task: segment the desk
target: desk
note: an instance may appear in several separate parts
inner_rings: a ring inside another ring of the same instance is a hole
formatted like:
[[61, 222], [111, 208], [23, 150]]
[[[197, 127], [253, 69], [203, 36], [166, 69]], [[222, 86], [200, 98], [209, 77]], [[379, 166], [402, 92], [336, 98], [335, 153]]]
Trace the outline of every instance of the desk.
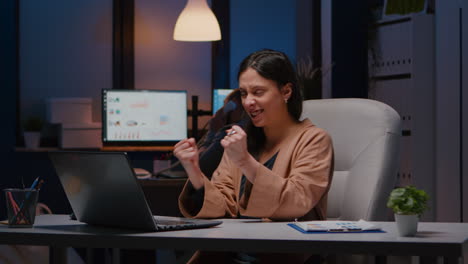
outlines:
[[458, 259], [468, 259], [468, 223], [420, 223], [417, 237], [399, 237], [396, 233], [395, 222], [372, 222], [382, 228], [387, 233], [361, 233], [347, 234], [343, 233], [327, 234], [303, 234], [288, 226], [284, 222], [260, 223], [256, 221], [239, 219], [226, 219], [222, 225], [213, 228], [162, 232], [145, 233], [89, 226], [78, 222], [69, 220], [66, 215], [43, 215], [37, 217], [34, 228], [9, 228], [5, 226], [0, 226], [0, 244], [18, 244], [45, 245], [55, 247], [78, 247], [146, 249], [165, 249], [233, 251], [264, 252], [302, 252], [332, 254], [357, 254], [411, 256], [443, 256], [446, 263], [459, 263]]
[[104, 146], [99, 150], [104, 151], [110, 151], [123, 152], [121, 151], [128, 152], [142, 151], [145, 152], [157, 152], [159, 151], [164, 152], [169, 151], [173, 151], [174, 147], [172, 146]]

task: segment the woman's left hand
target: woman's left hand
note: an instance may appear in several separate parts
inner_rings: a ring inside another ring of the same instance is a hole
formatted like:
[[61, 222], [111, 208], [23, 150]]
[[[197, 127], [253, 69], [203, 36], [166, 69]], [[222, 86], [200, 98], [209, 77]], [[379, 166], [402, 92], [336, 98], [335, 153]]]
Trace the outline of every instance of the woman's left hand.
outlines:
[[231, 129], [227, 130], [227, 135], [221, 140], [221, 144], [223, 147], [227, 155], [234, 163], [240, 167], [247, 161], [250, 155], [247, 149], [247, 136], [244, 130], [240, 126], [234, 125]]
[[247, 178], [250, 182], [254, 183], [256, 177], [256, 173], [257, 169], [260, 165], [253, 157], [248, 151], [247, 144], [247, 135], [243, 129], [240, 126], [234, 125], [231, 129], [227, 130], [227, 135], [222, 139], [220, 143], [224, 147], [224, 151], [231, 161], [241, 169], [243, 173]]

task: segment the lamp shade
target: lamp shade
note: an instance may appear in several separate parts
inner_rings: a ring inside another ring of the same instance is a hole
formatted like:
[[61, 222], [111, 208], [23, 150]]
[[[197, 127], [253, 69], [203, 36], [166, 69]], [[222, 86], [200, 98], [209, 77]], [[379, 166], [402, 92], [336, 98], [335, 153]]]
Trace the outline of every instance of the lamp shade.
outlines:
[[215, 41], [221, 39], [221, 34], [219, 24], [214, 14], [205, 0], [188, 0], [186, 5], [179, 16], [176, 23], [173, 36], [175, 41]]

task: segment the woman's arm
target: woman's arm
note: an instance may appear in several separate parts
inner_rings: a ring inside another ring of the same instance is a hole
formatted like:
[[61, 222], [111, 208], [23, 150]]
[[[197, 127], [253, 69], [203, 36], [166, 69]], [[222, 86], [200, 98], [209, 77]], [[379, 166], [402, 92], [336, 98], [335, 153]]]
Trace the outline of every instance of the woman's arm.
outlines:
[[227, 131], [227, 135], [221, 140], [221, 144], [223, 147], [225, 152], [232, 162], [238, 167], [250, 182], [254, 182], [255, 180], [257, 169], [262, 165], [248, 152], [247, 143], [247, 136], [244, 130], [239, 126], [235, 125]]
[[175, 145], [173, 153], [179, 160], [187, 173], [189, 180], [194, 188], [197, 190], [203, 187], [204, 176], [200, 169], [199, 164], [199, 152], [194, 138], [189, 138], [191, 139], [186, 139], [182, 140]]
[[174, 148], [174, 154], [180, 161], [187, 173], [189, 178], [179, 198], [179, 207], [183, 215], [187, 217], [208, 218], [214, 218], [228, 216], [232, 217], [237, 215], [238, 208], [237, 207], [235, 189], [229, 168], [226, 164], [227, 160], [222, 161], [212, 177], [217, 178], [211, 182], [201, 171], [199, 165], [199, 155], [195, 140], [192, 138], [183, 140], [176, 144]]
[[236, 217], [238, 213], [237, 198], [236, 194], [238, 182], [232, 176], [232, 168], [230, 168], [229, 161], [224, 155], [219, 166], [213, 174], [211, 181], [208, 178], [204, 177], [202, 190], [204, 195], [202, 205], [200, 209], [194, 212], [193, 195], [195, 191], [189, 182], [184, 187], [179, 197], [179, 207], [182, 213], [185, 217], [204, 218]]
[[292, 142], [296, 145], [291, 153], [287, 153], [286, 158], [276, 159], [274, 166], [284, 168], [275, 170], [276, 173], [263, 166], [259, 166], [256, 172], [256, 177], [254, 182], [246, 189], [246, 193], [240, 203], [240, 213], [244, 215], [258, 217], [264, 217], [276, 219], [291, 219], [300, 217], [306, 214], [317, 205], [317, 203], [327, 194], [331, 180], [331, 176], [333, 169], [333, 149], [331, 139], [327, 133], [320, 129], [315, 128], [311, 131], [307, 131], [297, 142]]

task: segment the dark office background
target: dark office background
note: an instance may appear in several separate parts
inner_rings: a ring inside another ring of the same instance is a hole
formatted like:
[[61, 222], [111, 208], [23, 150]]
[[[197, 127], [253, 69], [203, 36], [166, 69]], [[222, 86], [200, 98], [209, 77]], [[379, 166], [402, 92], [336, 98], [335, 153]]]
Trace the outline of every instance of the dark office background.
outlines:
[[[69, 53], [55, 42], [62, 37], [54, 35], [54, 29], [64, 30], [68, 35], [63, 37], [64, 41], [76, 35], [84, 34], [79, 27], [73, 27], [68, 30], [54, 24], [44, 35], [36, 31], [24, 45], [34, 47], [34, 40], [40, 40], [40, 47], [51, 49], [56, 45], [58, 51], [68, 55], [48, 59], [47, 53], [33, 52], [37, 71], [30, 71], [30, 75], [20, 77], [19, 37], [20, 15], [32, 14], [38, 21], [26, 21], [31, 25], [47, 25], [45, 19], [52, 14], [55, 20], [66, 19], [59, 8], [72, 9], [74, 4], [66, 2], [47, 7], [45, 3], [14, 0], [0, 1], [0, 81], [3, 101], [0, 105], [3, 119], [3, 128], [0, 133], [1, 173], [0, 188], [29, 185], [35, 177], [40, 176], [46, 179], [40, 199], [51, 207], [55, 213], [69, 212], [68, 204], [45, 152], [33, 152], [17, 151], [16, 147], [22, 145], [21, 120], [27, 113], [38, 113], [44, 116], [44, 106], [22, 103], [20, 89], [27, 79], [29, 87], [34, 76], [48, 78], [42, 85], [48, 82], [53, 84], [56, 78], [62, 82], [67, 81], [71, 84], [52, 91], [47, 85], [29, 90], [23, 97], [34, 98], [45, 94], [49, 97], [93, 97], [93, 107], [99, 107], [98, 96], [101, 88], [128, 88], [137, 84], [150, 87], [170, 73], [177, 76], [183, 88], [194, 94], [199, 95], [202, 108], [210, 108], [210, 93], [212, 88], [232, 88], [238, 86], [235, 78], [238, 62], [250, 52], [263, 48], [281, 49], [295, 62], [308, 56], [312, 57], [317, 66], [328, 66], [332, 73], [329, 97], [367, 97], [369, 87], [368, 80], [367, 52], [370, 38], [368, 33], [373, 24], [371, 9], [382, 4], [383, 0], [355, 1], [335, 0], [331, 6], [331, 19], [330, 42], [321, 42], [319, 38], [324, 37], [318, 16], [327, 16], [318, 11], [329, 1], [238, 0], [234, 1], [212, 0], [212, 6], [221, 22], [223, 41], [210, 44], [199, 44], [176, 43], [169, 39], [160, 40], [164, 45], [152, 50], [153, 35], [143, 40], [144, 33], [159, 33], [172, 31], [170, 12], [176, 16], [184, 5], [185, 1], [108, 0], [96, 4], [102, 12], [102, 28], [97, 28], [95, 33], [102, 41], [98, 50], [92, 50], [85, 54], [96, 53], [95, 71], [90, 73], [91, 78], [74, 79], [87, 69], [87, 65], [75, 63], [85, 56], [72, 49]], [[438, 124], [435, 128], [437, 151], [434, 156], [438, 165], [437, 178], [431, 180], [443, 197], [436, 197], [440, 220], [454, 221], [467, 212], [456, 212], [443, 205], [448, 201], [457, 200], [456, 207], [463, 208], [463, 192], [468, 183], [462, 181], [467, 155], [462, 155], [467, 141], [462, 141], [463, 129], [466, 124], [466, 108], [463, 104], [468, 93], [462, 93], [463, 81], [467, 67], [459, 67], [458, 71], [451, 70], [451, 66], [466, 64], [466, 52], [462, 54], [463, 40], [461, 36], [456, 42], [447, 36], [453, 33], [452, 29], [458, 24], [460, 32], [467, 30], [467, 16], [462, 16], [462, 10], [457, 1], [438, 1], [439, 11], [444, 14], [434, 27], [440, 36], [435, 40], [436, 45], [443, 46], [444, 55], [437, 55], [438, 70], [437, 97], [434, 107]], [[64, 61], [65, 67], [57, 62], [52, 70], [62, 70], [68, 66], [76, 75], [47, 75], [49, 61], [56, 62]], [[131, 44], [125, 36], [133, 31], [127, 27], [131, 16], [135, 18], [137, 41]], [[166, 66], [160, 63], [178, 56], [189, 56], [193, 61]], [[138, 20], [142, 12], [141, 4], [149, 4], [147, 12], [152, 12], [151, 21]], [[173, 45], [177, 46], [179, 54], [163, 54]], [[86, 10], [75, 9], [72, 14], [77, 17], [90, 17], [80, 14]], [[137, 47], [134, 55], [130, 55], [124, 51], [133, 45]], [[202, 61], [202, 66], [195, 70], [191, 67], [194, 61]], [[162, 28], [154, 28], [150, 22], [163, 22]], [[5, 206], [0, 206], [0, 217], [5, 217]], [[111, 28], [124, 36], [120, 40], [116, 34], [112, 34]], [[316, 51], [331, 50], [329, 59], [325, 54]], [[98, 110], [92, 118], [100, 122]], [[170, 82], [163, 80], [160, 85], [171, 86]], [[159, 62], [156, 56], [169, 55]], [[21, 11], [19, 7], [26, 3], [30, 4]], [[143, 51], [149, 60], [141, 60]], [[0, 205], [4, 202], [3, 193], [0, 197]], [[184, 71], [190, 71], [185, 81]], [[325, 65], [327, 58], [333, 65]], [[454, 184], [459, 190], [451, 191]], [[92, 4], [85, 1], [88, 9]], [[88, 90], [99, 85], [104, 87]], [[114, 24], [109, 22], [114, 15]], [[31, 70], [31, 65], [22, 65]], [[79, 43], [79, 39], [68, 40]], [[136, 8], [132, 13], [131, 6]]]
[[[229, 1], [214, 1], [215, 12], [230, 13], [229, 20], [223, 19], [229, 26], [223, 26], [224, 42], [214, 44], [215, 50], [213, 62], [219, 61], [212, 70], [214, 78], [220, 79], [219, 83], [229, 83], [231, 88], [237, 85], [236, 77], [237, 66], [242, 58], [251, 52], [263, 48], [270, 48], [284, 51], [295, 63], [298, 58], [296, 47], [298, 42], [311, 43], [298, 55], [312, 56], [314, 46], [307, 31], [312, 32], [321, 21], [313, 20], [313, 5], [305, 1], [291, 2], [285, 8], [284, 1], [241, 1], [229, 7]], [[1, 188], [10, 187], [18, 187], [24, 184], [29, 185], [36, 176], [44, 177], [46, 182], [41, 193], [41, 200], [48, 204], [55, 212], [62, 213], [69, 208], [46, 154], [42, 152], [16, 152], [15, 147], [22, 144], [20, 124], [21, 120], [20, 91], [21, 83], [19, 71], [19, 41], [20, 1], [8, 0], [1, 3], [1, 58], [1, 81], [4, 100], [1, 105], [5, 125], [0, 134], [2, 161], [2, 173]], [[333, 97], [367, 97], [367, 74], [366, 43], [368, 3], [352, 3], [348, 1], [335, 1], [333, 7], [333, 57], [333, 82], [332, 93]], [[133, 33], [131, 28], [124, 28], [135, 15], [128, 9], [134, 6], [133, 1], [114, 0], [114, 22], [121, 23], [120, 26], [114, 24], [114, 32], [119, 31], [120, 40], [114, 34], [113, 69], [113, 87], [118, 88], [131, 88], [134, 84], [134, 76], [131, 76], [134, 61], [133, 54], [125, 52], [132, 45], [123, 35]], [[296, 31], [297, 23], [307, 23], [301, 27], [302, 32]], [[5, 216], [4, 207], [0, 205], [0, 215]], [[348, 44], [346, 48], [339, 48], [344, 41]], [[298, 8], [307, 8], [299, 13]], [[231, 71], [226, 76], [226, 70]], [[42, 92], [39, 88], [37, 95]], [[67, 94], [63, 90], [60, 94]]]

